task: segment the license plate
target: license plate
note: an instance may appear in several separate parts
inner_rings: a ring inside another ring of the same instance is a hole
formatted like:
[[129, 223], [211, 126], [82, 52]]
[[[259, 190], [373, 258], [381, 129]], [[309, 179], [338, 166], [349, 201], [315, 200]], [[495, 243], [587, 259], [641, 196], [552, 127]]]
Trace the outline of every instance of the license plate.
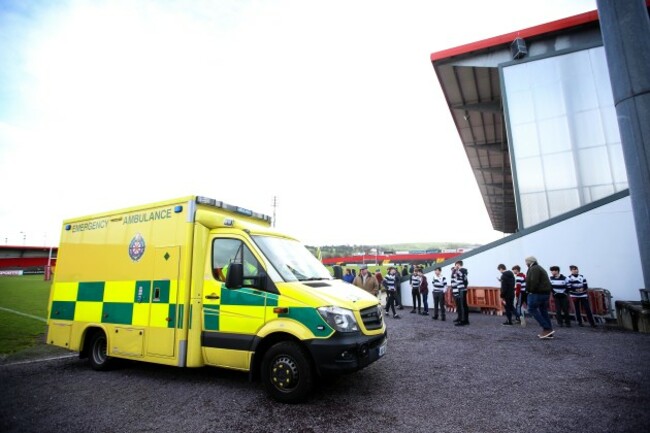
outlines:
[[379, 352], [378, 356], [381, 357], [383, 357], [386, 353], [387, 346], [387, 342], [385, 340], [379, 348]]

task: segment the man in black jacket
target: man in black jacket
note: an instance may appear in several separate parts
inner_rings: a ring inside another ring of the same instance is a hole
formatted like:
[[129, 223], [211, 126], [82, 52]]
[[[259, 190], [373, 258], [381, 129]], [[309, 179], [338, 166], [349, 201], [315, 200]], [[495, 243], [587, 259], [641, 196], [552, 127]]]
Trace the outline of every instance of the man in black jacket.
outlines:
[[503, 299], [505, 304], [505, 312], [507, 321], [502, 324], [508, 326], [513, 325], [512, 318], [514, 310], [515, 281], [514, 273], [506, 268], [505, 264], [499, 264], [497, 269], [501, 272], [500, 280], [501, 284], [500, 295]]

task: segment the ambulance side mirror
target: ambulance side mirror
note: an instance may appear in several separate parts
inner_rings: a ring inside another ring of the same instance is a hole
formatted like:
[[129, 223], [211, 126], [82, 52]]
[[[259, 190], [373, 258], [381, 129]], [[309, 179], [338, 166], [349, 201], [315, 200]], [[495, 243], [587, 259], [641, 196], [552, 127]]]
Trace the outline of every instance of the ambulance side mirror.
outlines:
[[243, 284], [243, 263], [231, 263], [228, 268], [226, 280], [226, 287], [229, 289], [238, 289], [242, 288]]

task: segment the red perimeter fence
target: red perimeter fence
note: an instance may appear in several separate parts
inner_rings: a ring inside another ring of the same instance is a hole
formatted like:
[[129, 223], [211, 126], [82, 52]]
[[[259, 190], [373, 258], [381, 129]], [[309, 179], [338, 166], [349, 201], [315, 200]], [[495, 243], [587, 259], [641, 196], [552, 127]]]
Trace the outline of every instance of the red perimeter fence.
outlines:
[[[469, 287], [467, 295], [468, 305], [470, 309], [479, 310], [484, 314], [491, 314], [502, 315], [505, 310], [500, 295], [500, 288], [494, 287]], [[612, 306], [612, 297], [610, 291], [602, 288], [594, 288], [588, 290], [589, 304], [595, 320], [599, 322], [603, 323], [608, 319], [614, 319], [614, 310]], [[456, 311], [454, 298], [451, 290], [447, 290], [445, 297], [445, 301], [448, 311], [452, 312]], [[552, 295], [549, 302], [549, 314], [555, 315], [555, 303]], [[575, 319], [575, 311], [573, 302], [570, 302], [570, 313]], [[587, 323], [586, 312], [581, 312], [585, 323]]]
[[342, 265], [380, 263], [405, 264], [418, 264], [428, 262], [435, 263], [439, 263], [449, 259], [460, 255], [460, 252], [451, 252], [449, 253], [423, 253], [401, 254], [371, 254], [323, 258], [321, 262], [325, 265]]

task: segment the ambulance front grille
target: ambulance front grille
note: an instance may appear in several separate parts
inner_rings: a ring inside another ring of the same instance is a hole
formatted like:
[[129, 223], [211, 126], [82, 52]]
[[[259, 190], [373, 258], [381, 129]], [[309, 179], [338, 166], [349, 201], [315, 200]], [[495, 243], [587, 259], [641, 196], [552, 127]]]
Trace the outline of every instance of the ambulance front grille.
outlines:
[[381, 329], [383, 325], [383, 314], [381, 314], [381, 308], [374, 306], [360, 311], [360, 315], [362, 319], [365, 329], [370, 330], [374, 330]]

